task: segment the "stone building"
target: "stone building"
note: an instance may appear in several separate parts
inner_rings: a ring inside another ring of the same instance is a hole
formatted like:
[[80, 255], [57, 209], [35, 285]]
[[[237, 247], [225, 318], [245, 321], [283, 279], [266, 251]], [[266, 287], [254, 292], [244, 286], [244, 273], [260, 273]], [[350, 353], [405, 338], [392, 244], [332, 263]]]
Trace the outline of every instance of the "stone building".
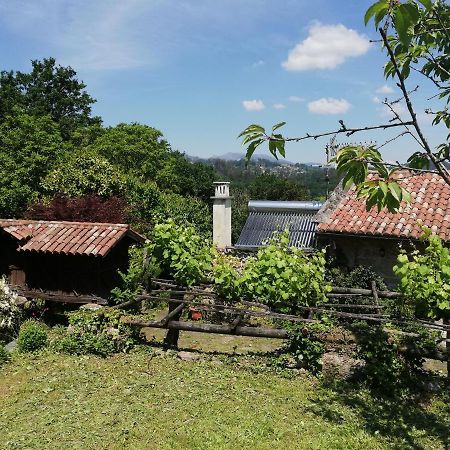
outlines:
[[315, 220], [318, 224], [316, 232], [319, 245], [326, 245], [339, 264], [352, 268], [359, 265], [372, 266], [392, 287], [397, 282], [392, 270], [401, 247], [408, 249], [416, 248], [423, 249], [424, 245], [420, 240], [424, 225], [446, 242], [450, 242], [450, 186], [438, 175], [430, 173], [415, 174], [408, 172], [402, 172], [398, 174], [398, 183], [412, 194], [411, 204], [402, 204], [397, 213], [391, 213], [386, 210], [378, 211], [376, 207], [366, 210], [365, 201], [357, 198], [353, 188], [344, 193], [340, 185], [333, 193], [316, 215]]

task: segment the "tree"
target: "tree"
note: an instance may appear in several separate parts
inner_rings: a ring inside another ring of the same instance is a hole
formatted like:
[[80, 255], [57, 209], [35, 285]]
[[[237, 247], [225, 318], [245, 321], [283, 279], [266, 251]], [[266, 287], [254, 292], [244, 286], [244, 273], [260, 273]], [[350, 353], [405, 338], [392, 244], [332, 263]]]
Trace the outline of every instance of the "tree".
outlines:
[[[433, 117], [433, 125], [442, 123], [450, 130], [450, 113], [447, 106], [450, 98], [450, 8], [444, 0], [380, 0], [373, 4], [367, 11], [364, 19], [366, 24], [372, 19], [380, 36], [380, 43], [387, 56], [384, 72], [386, 78], [394, 78], [400, 91], [400, 98], [390, 102], [386, 100], [384, 104], [392, 111], [393, 119], [387, 123], [363, 127], [349, 127], [341, 119], [339, 128], [333, 131], [316, 134], [307, 133], [298, 137], [288, 138], [278, 132], [285, 122], [274, 125], [270, 134], [262, 126], [255, 124], [248, 126], [240, 135], [243, 139], [243, 145], [247, 145], [247, 158], [250, 158], [259, 145], [268, 142], [269, 151], [276, 157], [285, 155], [285, 142], [300, 142], [305, 140], [342, 135], [349, 137], [361, 132], [379, 129], [400, 129], [399, 135], [378, 146], [352, 145], [343, 146], [337, 153], [335, 160], [338, 172], [344, 177], [343, 182], [345, 186], [354, 184], [358, 196], [366, 199], [366, 205], [368, 209], [375, 205], [380, 209], [385, 207], [393, 212], [399, 209], [401, 201], [409, 201], [409, 195], [396, 181], [396, 171], [406, 169], [416, 172], [430, 172], [439, 174], [450, 186], [450, 151], [449, 138], [435, 148], [431, 147], [419, 123], [412, 98], [415, 89], [410, 89], [407, 84], [411, 70], [423, 76], [424, 82], [430, 82], [436, 91], [436, 95], [443, 103], [442, 109], [435, 111], [427, 110]], [[406, 135], [412, 136], [417, 145], [416, 150], [410, 155], [406, 164], [385, 162], [379, 150], [391, 141]], [[408, 118], [403, 118], [395, 109], [395, 104], [400, 101], [405, 102]], [[370, 180], [367, 179], [369, 168], [378, 174]]]
[[136, 123], [129, 124], [121, 123], [116, 126], [106, 128], [102, 134], [93, 142], [89, 149], [95, 152], [105, 158], [111, 163], [120, 169], [123, 173], [132, 175], [143, 180], [150, 179], [154, 179], [163, 166], [169, 156], [170, 150], [170, 146], [160, 131], [149, 126]]
[[67, 151], [68, 147], [63, 141], [57, 125], [47, 116], [38, 117], [25, 114], [15, 108], [10, 115], [4, 117], [0, 124], [0, 217], [20, 217], [29, 201], [37, 197], [40, 191], [40, 182], [52, 168], [55, 160], [61, 157]]
[[86, 150], [78, 150], [65, 157], [60, 159], [54, 167], [40, 182], [40, 191], [47, 196], [54, 196], [77, 197], [93, 194], [106, 198], [113, 196], [120, 196], [125, 192], [126, 186], [126, 180], [124, 174], [104, 157], [98, 155], [94, 152]]
[[77, 79], [77, 73], [70, 67], [64, 67], [57, 65], [54, 58], [46, 58], [41, 61], [37, 60], [32, 60], [32, 71], [28, 73], [7, 71], [0, 72], [0, 121], [10, 114], [14, 107], [20, 107], [26, 114], [38, 117], [48, 115], [59, 125], [61, 133], [64, 139], [70, 139], [73, 133], [77, 130], [101, 123], [100, 117], [91, 117], [92, 106], [95, 101], [85, 90], [86, 85]]
[[310, 196], [308, 190], [301, 183], [288, 179], [284, 179], [272, 174], [263, 174], [258, 176], [257, 176], [249, 186], [249, 192], [252, 199], [259, 200], [282, 200], [291, 201], [308, 200]]

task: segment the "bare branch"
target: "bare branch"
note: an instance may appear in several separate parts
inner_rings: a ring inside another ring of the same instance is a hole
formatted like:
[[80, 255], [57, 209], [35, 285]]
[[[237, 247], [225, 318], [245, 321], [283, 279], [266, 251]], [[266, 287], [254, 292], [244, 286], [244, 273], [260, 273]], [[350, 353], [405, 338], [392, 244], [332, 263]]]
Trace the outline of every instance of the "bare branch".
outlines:
[[403, 136], [412, 133], [408, 130], [406, 131], [404, 131], [393, 138], [390, 139], [384, 142], [384, 143], [377, 147], [375, 148], [378, 150], [389, 144], [394, 141]]
[[276, 138], [272, 136], [266, 135], [267, 140], [277, 141], [294, 142], [299, 142], [305, 140], [312, 139], [317, 140], [318, 138], [345, 133], [347, 137], [356, 133], [361, 132], [380, 129], [384, 130], [386, 129], [393, 128], [406, 125], [413, 125], [412, 121], [400, 123], [395, 123], [383, 124], [375, 126], [371, 126], [356, 128], [349, 128], [344, 125], [342, 121], [340, 121], [341, 125], [341, 128], [335, 131], [315, 134], [307, 134], [301, 137], [285, 138]]

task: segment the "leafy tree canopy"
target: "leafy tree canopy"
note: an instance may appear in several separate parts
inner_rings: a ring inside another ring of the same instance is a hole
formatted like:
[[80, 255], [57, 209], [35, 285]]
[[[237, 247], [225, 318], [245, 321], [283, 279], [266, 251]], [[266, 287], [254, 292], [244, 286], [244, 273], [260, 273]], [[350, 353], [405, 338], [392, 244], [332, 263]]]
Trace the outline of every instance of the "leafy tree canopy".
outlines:
[[77, 197], [90, 194], [96, 194], [104, 198], [116, 195], [124, 194], [126, 183], [125, 175], [115, 166], [102, 156], [86, 150], [79, 150], [59, 160], [55, 166], [41, 181], [41, 191], [46, 195], [51, 196], [55, 196]]
[[303, 184], [289, 179], [284, 179], [272, 174], [264, 174], [255, 178], [249, 186], [249, 190], [251, 198], [257, 200], [286, 200], [291, 201], [306, 200], [310, 198], [309, 192], [308, 191]]
[[13, 108], [19, 107], [29, 115], [38, 116], [48, 115], [58, 124], [64, 139], [69, 139], [77, 129], [100, 124], [100, 118], [91, 116], [91, 107], [95, 101], [85, 90], [86, 85], [77, 79], [75, 71], [70, 67], [64, 67], [56, 64], [55, 58], [46, 58], [41, 61], [37, 60], [32, 61], [32, 71], [28, 73], [7, 71], [0, 72], [0, 121], [11, 114]]
[[55, 160], [65, 154], [69, 146], [63, 142], [58, 126], [47, 116], [38, 117], [25, 114], [15, 107], [9, 115], [5, 116], [0, 123], [0, 213], [2, 217], [17, 217], [22, 214], [28, 202], [39, 195], [40, 189], [40, 180], [48, 174]]

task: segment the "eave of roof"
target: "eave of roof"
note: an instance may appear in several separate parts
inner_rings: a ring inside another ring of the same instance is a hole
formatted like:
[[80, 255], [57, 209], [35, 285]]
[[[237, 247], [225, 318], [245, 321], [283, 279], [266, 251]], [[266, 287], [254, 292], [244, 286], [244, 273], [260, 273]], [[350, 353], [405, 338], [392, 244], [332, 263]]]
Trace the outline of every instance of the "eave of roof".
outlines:
[[19, 241], [19, 251], [72, 255], [83, 255], [105, 257], [125, 236], [139, 243], [143, 243], [145, 238], [131, 229], [129, 225], [125, 224], [96, 223], [84, 222], [19, 220], [10, 219], [0, 219], [0, 228]]

